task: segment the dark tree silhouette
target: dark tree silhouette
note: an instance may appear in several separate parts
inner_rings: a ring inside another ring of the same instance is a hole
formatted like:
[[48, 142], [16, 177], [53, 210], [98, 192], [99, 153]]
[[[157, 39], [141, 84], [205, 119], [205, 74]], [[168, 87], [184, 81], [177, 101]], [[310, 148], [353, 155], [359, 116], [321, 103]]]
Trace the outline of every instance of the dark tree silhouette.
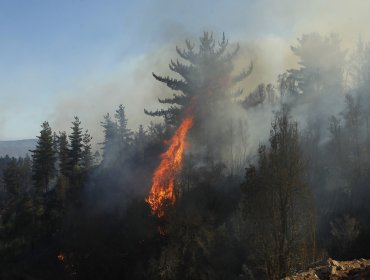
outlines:
[[33, 175], [32, 177], [37, 191], [43, 193], [49, 190], [50, 183], [50, 179], [55, 176], [55, 164], [56, 158], [54, 148], [52, 131], [50, 127], [48, 122], [44, 122], [41, 127], [40, 136], [37, 136], [38, 139], [36, 149], [31, 151], [33, 160]]

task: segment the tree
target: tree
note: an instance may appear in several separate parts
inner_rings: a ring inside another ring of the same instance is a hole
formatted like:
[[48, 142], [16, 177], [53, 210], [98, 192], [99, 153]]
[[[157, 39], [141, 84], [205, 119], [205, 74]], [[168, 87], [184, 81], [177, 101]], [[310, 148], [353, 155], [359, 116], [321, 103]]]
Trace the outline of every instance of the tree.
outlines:
[[[203, 115], [207, 116], [208, 111], [206, 108], [217, 104], [220, 100], [225, 99], [227, 94], [231, 87], [245, 78], [252, 72], [252, 63], [247, 71], [243, 70], [239, 75], [231, 76], [234, 67], [232, 62], [239, 50], [239, 45], [235, 48], [233, 52], [227, 52], [228, 41], [224, 36], [217, 46], [212, 34], [205, 31], [203, 35], [200, 39], [199, 51], [195, 51], [194, 45], [188, 40], [185, 41], [186, 45], [186, 49], [182, 50], [176, 46], [176, 50], [181, 59], [185, 60], [188, 64], [181, 63], [179, 60], [170, 62], [169, 66], [170, 70], [181, 76], [181, 79], [176, 79], [160, 76], [153, 73], [155, 79], [167, 85], [171, 89], [180, 93], [175, 93], [172, 98], [159, 99], [159, 103], [171, 105], [168, 109], [159, 110], [152, 112], [144, 110], [146, 114], [153, 116], [163, 116], [167, 124], [177, 125], [186, 113], [190, 106], [197, 107], [192, 109], [197, 111], [195, 115], [200, 114], [199, 119]], [[197, 106], [193, 105], [195, 101]], [[239, 89], [237, 92], [242, 93]]]
[[125, 111], [125, 107], [121, 104], [120, 104], [118, 109], [116, 110], [115, 117], [117, 121], [117, 126], [118, 140], [120, 148], [120, 150], [124, 150], [126, 148], [131, 144], [133, 133], [130, 129], [127, 128], [127, 125], [128, 121], [126, 117]]
[[345, 101], [346, 105], [344, 110], [343, 115], [345, 122], [346, 127], [348, 131], [348, 146], [351, 151], [349, 160], [356, 164], [361, 164], [360, 155], [360, 141], [361, 123], [362, 119], [359, 100], [356, 101], [352, 95], [346, 94]]
[[19, 163], [15, 158], [12, 158], [5, 170], [4, 170], [3, 174], [3, 178], [5, 185], [6, 192], [13, 196], [16, 196], [20, 194], [22, 187], [23, 183], [23, 179], [20, 168]]
[[66, 132], [59, 132], [58, 141], [58, 152], [59, 166], [59, 170], [60, 174], [67, 177], [68, 175], [68, 171], [70, 170], [69, 165], [70, 162], [69, 155], [68, 141]]
[[161, 237], [166, 240], [162, 247], [158, 261], [153, 264], [155, 269], [160, 276], [160, 279], [179, 279], [183, 280], [200, 279], [238, 279], [242, 259], [235, 245], [234, 235], [229, 225], [229, 216], [237, 202], [232, 198], [229, 185], [228, 191], [221, 190], [215, 186], [214, 182], [219, 183], [222, 178], [219, 173], [212, 173], [214, 180], [206, 179], [196, 187], [185, 194], [180, 203], [176, 204], [161, 222], [161, 228], [164, 235]]
[[[332, 182], [338, 187], [344, 188], [347, 184], [347, 176], [349, 171], [348, 167], [347, 154], [347, 149], [345, 149], [343, 130], [341, 123], [341, 119], [334, 116], [329, 117], [329, 124], [328, 131], [329, 129], [330, 140], [327, 147], [329, 153], [326, 156], [325, 161], [328, 162], [330, 167], [331, 177]], [[327, 200], [323, 203], [327, 204]]]
[[[368, 175], [368, 165], [369, 167], [367, 149], [367, 124], [365, 119], [364, 121], [364, 111], [360, 105], [361, 97], [356, 98], [348, 94], [345, 97], [345, 107], [341, 114], [344, 121], [341, 139], [343, 147], [343, 156], [341, 172], [339, 178], [342, 178], [341, 182], [343, 194], [344, 192], [348, 200], [348, 206], [347, 210], [350, 214], [361, 205], [364, 198], [364, 192], [367, 192], [368, 184], [365, 183]], [[342, 205], [346, 205], [342, 200]], [[334, 153], [334, 159], [336, 156]]]
[[32, 153], [33, 162], [32, 173], [33, 173], [32, 177], [37, 192], [42, 193], [49, 191], [50, 181], [55, 175], [55, 163], [56, 159], [54, 149], [52, 130], [51, 129], [48, 122], [44, 122], [41, 126], [40, 136], [37, 136], [38, 140], [37, 142], [36, 149], [31, 151]]
[[104, 141], [105, 142], [99, 143], [103, 145], [103, 161], [104, 163], [111, 162], [115, 157], [117, 153], [118, 145], [118, 130], [117, 123], [114, 122], [111, 118], [109, 113], [107, 113], [104, 117], [104, 121], [100, 123], [104, 130], [103, 132], [104, 134]]
[[[185, 41], [186, 49], [182, 50], [176, 46], [177, 55], [186, 63], [171, 60], [169, 67], [171, 71], [181, 76], [181, 79], [160, 76], [153, 73], [154, 78], [159, 81], [166, 84], [169, 88], [177, 92], [173, 94], [172, 98], [159, 99], [160, 103], [169, 105], [169, 108], [159, 110], [152, 112], [144, 110], [145, 113], [151, 116], [159, 116], [163, 117], [168, 127], [172, 128], [178, 126], [184, 117], [193, 117], [193, 125], [190, 136], [192, 140], [192, 144], [191, 149], [198, 150], [199, 160], [211, 165], [226, 161], [229, 156], [223, 153], [225, 146], [230, 146], [230, 141], [228, 125], [234, 117], [233, 113], [233, 101], [234, 97], [241, 94], [242, 90], [234, 88], [237, 84], [251, 74], [253, 66], [252, 62], [247, 70], [243, 70], [238, 74], [233, 74], [234, 67], [233, 62], [239, 50], [238, 44], [232, 52], [228, 51], [228, 41], [223, 34], [223, 38], [217, 45], [212, 33], [205, 32], [200, 39], [199, 50], [196, 50], [194, 45], [188, 40]], [[217, 142], [212, 140], [217, 138]]]
[[290, 47], [294, 54], [299, 58], [300, 69], [290, 69], [284, 74], [280, 76], [280, 84], [283, 93], [287, 93], [294, 96], [303, 96], [306, 98], [313, 98], [321, 96], [324, 92], [327, 95], [334, 94], [338, 95], [343, 89], [343, 77], [345, 57], [346, 52], [341, 49], [340, 44], [340, 40], [338, 36], [334, 34], [327, 37], [323, 37], [316, 33], [305, 34], [298, 40], [298, 45]]
[[23, 158], [19, 158], [18, 161], [18, 162], [20, 166], [20, 173], [22, 178], [23, 184], [23, 189], [27, 189], [28, 190], [32, 184], [32, 161], [28, 154], [25, 154], [27, 155]]
[[91, 150], [91, 142], [92, 138], [88, 132], [88, 130], [86, 130], [84, 134], [82, 139], [83, 145], [82, 155], [82, 159], [81, 163], [83, 168], [87, 171], [90, 169], [93, 163], [93, 158]]
[[70, 159], [70, 166], [72, 169], [79, 165], [81, 163], [82, 155], [82, 146], [83, 148], [82, 139], [82, 128], [80, 127], [81, 123], [81, 122], [78, 117], [75, 117], [75, 119], [72, 123], [72, 133], [69, 135], [70, 145], [69, 155]]
[[145, 157], [145, 148], [147, 144], [148, 140], [148, 137], [146, 129], [145, 131], [143, 125], [139, 125], [138, 131], [134, 134], [135, 152], [135, 153], [140, 161], [143, 161]]
[[272, 84], [264, 85], [266, 84], [259, 84], [256, 89], [252, 92], [244, 99], [242, 103], [243, 107], [247, 109], [249, 108], [259, 106], [257, 105], [267, 103], [269, 104], [273, 104], [275, 103], [277, 99], [277, 95], [274, 88]]
[[244, 197], [242, 205], [244, 215], [251, 230], [249, 238], [251, 246], [255, 255], [253, 256], [258, 265], [262, 265], [269, 279], [279, 279], [298, 269], [303, 268], [314, 260], [315, 252], [315, 235], [314, 212], [311, 195], [306, 182], [306, 165], [302, 153], [299, 138], [297, 123], [291, 121], [287, 109], [285, 108], [276, 114], [270, 133], [270, 147], [260, 146], [258, 153], [258, 167], [252, 165], [247, 169], [245, 182], [242, 186]]

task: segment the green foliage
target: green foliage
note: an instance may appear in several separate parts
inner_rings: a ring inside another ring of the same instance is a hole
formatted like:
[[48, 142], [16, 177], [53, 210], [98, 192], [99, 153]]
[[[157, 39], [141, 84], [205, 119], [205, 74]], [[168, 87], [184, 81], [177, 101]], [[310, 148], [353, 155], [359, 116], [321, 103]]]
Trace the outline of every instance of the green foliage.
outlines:
[[86, 129], [82, 139], [83, 144], [82, 155], [81, 164], [83, 168], [87, 171], [92, 167], [93, 161], [93, 157], [91, 149], [91, 142], [92, 138]]
[[148, 143], [148, 134], [147, 132], [142, 125], [139, 125], [138, 131], [134, 134], [134, 142], [135, 150], [134, 154], [137, 155], [138, 159], [141, 161], [145, 160], [145, 149]]
[[125, 112], [125, 107], [121, 104], [120, 104], [118, 109], [116, 110], [115, 117], [117, 121], [117, 134], [119, 146], [121, 150], [127, 149], [127, 147], [131, 144], [132, 140], [133, 133], [127, 126], [128, 121]]
[[5, 184], [5, 188], [8, 193], [12, 195], [17, 195], [20, 193], [23, 183], [23, 179], [21, 176], [21, 172], [20, 172], [17, 160], [13, 158], [6, 169], [4, 170], [3, 179]]
[[32, 151], [33, 167], [32, 165], [33, 176], [32, 176], [35, 186], [36, 192], [40, 193], [44, 193], [48, 191], [50, 186], [50, 181], [55, 175], [55, 166], [56, 158], [54, 148], [53, 138], [51, 129], [48, 122], [44, 122], [41, 127], [40, 135], [37, 142], [36, 149]]
[[69, 136], [70, 147], [69, 151], [70, 165], [73, 171], [79, 165], [81, 164], [83, 143], [82, 142], [83, 138], [82, 133], [81, 122], [78, 117], [75, 117], [75, 119], [72, 123], [72, 132]]
[[122, 165], [127, 159], [132, 156], [132, 150], [134, 133], [126, 126], [128, 122], [125, 111], [125, 107], [121, 104], [120, 104], [114, 115], [115, 120], [113, 120], [108, 112], [104, 117], [104, 121], [100, 123], [104, 130], [104, 142], [99, 144], [102, 144], [104, 153], [103, 158], [103, 163], [107, 166], [118, 163]]
[[109, 113], [107, 113], [104, 117], [104, 121], [100, 123], [103, 128], [104, 138], [104, 142], [99, 144], [102, 144], [104, 153], [103, 156], [103, 162], [105, 163], [110, 162], [116, 153], [117, 148], [118, 144], [118, 130], [117, 123], [114, 122], [111, 118]]
[[70, 161], [69, 154], [68, 140], [66, 132], [60, 132], [58, 138], [58, 151], [59, 169], [60, 175], [67, 176], [70, 169], [69, 166]]

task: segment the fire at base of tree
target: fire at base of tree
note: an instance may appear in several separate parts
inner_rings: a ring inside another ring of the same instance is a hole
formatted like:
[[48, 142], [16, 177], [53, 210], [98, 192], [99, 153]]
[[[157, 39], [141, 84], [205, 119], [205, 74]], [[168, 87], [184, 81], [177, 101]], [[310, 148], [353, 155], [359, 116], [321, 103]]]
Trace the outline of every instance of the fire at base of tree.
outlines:
[[303, 35], [291, 50], [300, 62], [299, 66], [281, 73], [276, 83], [260, 84], [254, 89], [240, 87], [251, 77], [257, 64], [243, 60], [244, 47], [231, 47], [225, 35], [215, 39], [212, 33], [205, 31], [198, 42], [185, 41], [184, 47], [173, 48], [178, 58], [170, 61], [169, 68], [177, 78], [153, 74], [155, 80], [165, 84], [174, 93], [169, 99], [164, 91], [159, 101], [164, 107], [156, 111], [143, 111], [154, 119], [151, 125], [130, 129], [125, 107], [121, 104], [113, 113], [106, 113], [101, 123], [104, 139], [94, 154], [90, 132], [81, 128], [84, 121], [75, 116], [69, 131], [54, 132], [47, 121], [42, 123], [36, 146], [29, 156], [17, 159], [8, 157], [0, 158], [1, 187], [0, 192], [0, 279], [152, 279], [156, 280], [225, 279], [299, 279], [300, 272], [312, 267], [321, 267], [316, 274], [326, 273], [335, 268], [338, 280], [358, 269], [347, 269], [347, 262], [321, 265], [329, 256], [339, 260], [370, 257], [370, 176], [370, 81], [368, 75], [370, 67], [370, 45], [360, 42], [353, 52], [344, 52], [336, 35], [324, 37], [316, 33]]

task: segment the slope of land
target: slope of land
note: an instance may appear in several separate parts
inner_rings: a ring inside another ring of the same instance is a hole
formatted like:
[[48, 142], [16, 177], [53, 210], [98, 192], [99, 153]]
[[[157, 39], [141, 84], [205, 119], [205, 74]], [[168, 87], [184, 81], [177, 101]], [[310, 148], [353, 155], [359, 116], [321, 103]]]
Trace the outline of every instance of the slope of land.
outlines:
[[23, 157], [27, 154], [31, 155], [30, 154], [29, 150], [31, 150], [35, 148], [37, 139], [26, 139], [24, 140], [4, 141], [0, 141], [0, 156], [3, 157], [7, 155], [10, 157]]

